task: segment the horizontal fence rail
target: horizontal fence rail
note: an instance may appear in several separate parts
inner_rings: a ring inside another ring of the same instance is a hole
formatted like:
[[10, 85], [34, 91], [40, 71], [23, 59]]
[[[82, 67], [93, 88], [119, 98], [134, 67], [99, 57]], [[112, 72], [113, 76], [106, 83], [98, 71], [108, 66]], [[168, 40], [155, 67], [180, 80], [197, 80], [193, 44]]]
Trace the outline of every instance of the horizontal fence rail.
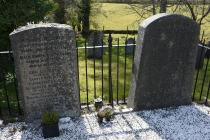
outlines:
[[[86, 105], [89, 109], [89, 105], [94, 103], [94, 99], [101, 98], [105, 104], [108, 104], [113, 106], [117, 104], [126, 104], [129, 91], [131, 83], [131, 75], [133, 68], [135, 48], [136, 48], [136, 43], [135, 38], [132, 37], [133, 43], [129, 43], [127, 38], [124, 40], [125, 44], [120, 44], [120, 38], [115, 39], [115, 43], [113, 43], [113, 38], [110, 33], [106, 42], [102, 38], [100, 45], [89, 45], [86, 40], [83, 45], [77, 43], [77, 56], [78, 64], [77, 62], [78, 76], [78, 81], [80, 92], [80, 99], [81, 105]], [[0, 117], [5, 116], [3, 117], [13, 116], [13, 117], [22, 115], [21, 99], [19, 99], [18, 86], [14, 69], [14, 65], [12, 53], [11, 51], [0, 52]], [[198, 51], [196, 61], [193, 90], [192, 97], [192, 101], [200, 102], [209, 105], [210, 91], [210, 68], [209, 64], [210, 52], [210, 46], [206, 46], [202, 44], [198, 44]]]

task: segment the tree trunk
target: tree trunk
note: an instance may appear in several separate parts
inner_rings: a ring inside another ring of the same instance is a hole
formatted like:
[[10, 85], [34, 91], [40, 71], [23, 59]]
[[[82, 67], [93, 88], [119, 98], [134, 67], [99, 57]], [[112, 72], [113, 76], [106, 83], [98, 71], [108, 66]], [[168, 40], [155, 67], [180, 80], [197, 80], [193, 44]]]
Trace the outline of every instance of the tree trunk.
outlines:
[[87, 37], [89, 35], [90, 23], [89, 25], [90, 12], [90, 8], [91, 10], [90, 4], [91, 0], [82, 0], [82, 33], [84, 37]]
[[167, 0], [160, 0], [160, 13], [166, 13], [167, 9]]
[[154, 16], [156, 13], [156, 9], [155, 0], [151, 0], [152, 2], [152, 10]]
[[55, 12], [55, 16], [54, 19], [55, 17], [55, 22], [58, 23], [65, 24], [66, 23], [65, 16], [66, 11], [65, 10], [65, 4], [64, 0], [56, 0], [54, 1], [58, 4], [58, 8]]

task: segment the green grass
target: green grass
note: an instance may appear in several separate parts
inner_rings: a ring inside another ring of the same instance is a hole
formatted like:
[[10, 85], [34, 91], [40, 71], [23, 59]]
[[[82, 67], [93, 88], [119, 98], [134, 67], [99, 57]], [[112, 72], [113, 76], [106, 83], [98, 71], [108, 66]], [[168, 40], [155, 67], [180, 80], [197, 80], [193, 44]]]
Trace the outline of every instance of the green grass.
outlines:
[[[128, 4], [123, 4], [105, 3], [101, 3], [101, 4], [97, 4], [92, 7], [96, 7], [99, 5], [100, 9], [101, 12], [97, 13], [99, 14], [92, 14], [91, 19], [92, 22], [91, 27], [93, 29], [100, 29], [102, 30], [104, 25], [104, 29], [119, 30], [127, 30], [127, 26], [129, 30], [137, 30], [139, 26], [139, 25], [142, 21], [152, 15], [150, 14], [152, 13], [144, 13], [144, 17], [146, 18], [140, 18], [140, 16], [133, 11]], [[204, 29], [205, 33], [205, 36], [206, 40], [210, 40], [210, 13], [207, 18], [208, 20], [207, 22], [206, 20], [202, 26], [202, 32]], [[189, 11], [183, 6], [182, 6], [177, 13], [180, 14], [190, 17]], [[168, 9], [168, 13], [172, 13], [172, 12], [175, 8], [175, 6], [173, 6]], [[143, 9], [140, 9], [137, 11], [141, 11]]]
[[[204, 62], [202, 69], [199, 70], [198, 80], [197, 81], [195, 93], [195, 100], [198, 101], [200, 100], [201, 90], [202, 90], [202, 86], [203, 84], [203, 89], [201, 99], [201, 101], [204, 101], [206, 98], [208, 90], [208, 85], [210, 81], [210, 62], [208, 65], [207, 70], [205, 73], [207, 63], [207, 59], [205, 59]], [[198, 71], [196, 69], [194, 76], [194, 85], [195, 87], [195, 82], [197, 74]], [[206, 72], [206, 76], [205, 74]]]
[[[81, 102], [86, 102], [86, 75], [85, 58], [84, 53], [84, 49], [79, 49], [79, 58], [80, 88]], [[104, 63], [103, 68], [103, 79], [104, 85], [103, 92], [105, 101], [106, 100], [108, 100], [109, 96], [109, 69], [109, 62], [108, 47], [105, 51], [103, 58]], [[124, 48], [120, 48], [119, 59], [119, 99], [123, 100], [124, 94], [124, 75], [125, 71], [124, 70], [125, 65]], [[88, 68], [88, 83], [89, 101], [93, 101], [94, 97], [94, 63], [93, 59], [89, 59], [87, 60]], [[113, 91], [114, 99], [116, 99], [117, 95], [117, 48], [113, 48], [112, 51], [112, 71]], [[97, 97], [102, 97], [102, 63], [100, 59], [96, 60], [96, 76], [95, 74], [96, 80], [96, 93]], [[131, 77], [132, 61], [132, 56], [127, 56], [126, 59], [126, 77], [125, 88], [126, 86], [125, 93], [125, 97], [127, 97], [130, 85]]]

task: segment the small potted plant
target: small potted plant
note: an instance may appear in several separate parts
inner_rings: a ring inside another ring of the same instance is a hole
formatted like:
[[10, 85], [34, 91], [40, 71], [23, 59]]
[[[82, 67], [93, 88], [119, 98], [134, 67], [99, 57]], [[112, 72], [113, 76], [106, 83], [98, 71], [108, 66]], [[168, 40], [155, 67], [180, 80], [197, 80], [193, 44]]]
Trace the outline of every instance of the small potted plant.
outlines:
[[103, 102], [101, 98], [100, 97], [94, 100], [95, 107], [97, 111], [102, 108], [103, 104]]
[[55, 137], [59, 136], [59, 125], [58, 127], [59, 116], [57, 112], [47, 112], [43, 114], [42, 119], [42, 128], [43, 136], [44, 138]]

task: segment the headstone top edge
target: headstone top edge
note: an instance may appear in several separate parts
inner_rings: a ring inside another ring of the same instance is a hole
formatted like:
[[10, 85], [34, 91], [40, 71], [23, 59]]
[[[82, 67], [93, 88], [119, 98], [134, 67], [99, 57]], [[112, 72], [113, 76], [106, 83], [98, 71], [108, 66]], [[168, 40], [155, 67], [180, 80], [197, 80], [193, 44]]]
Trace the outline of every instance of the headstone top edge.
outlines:
[[147, 27], [149, 24], [162, 17], [168, 16], [170, 14], [164, 13], [159, 13], [161, 14], [157, 14], [150, 17], [143, 21], [140, 25], [140, 26], [145, 27]]
[[24, 31], [32, 29], [41, 28], [51, 28], [66, 29], [73, 30], [71, 26], [69, 25], [64, 24], [52, 23], [41, 23], [37, 24], [30, 24], [20, 27], [16, 29], [12, 32], [11, 31], [10, 36], [18, 33]]
[[178, 14], [173, 14], [163, 13], [159, 13], [161, 14], [157, 14], [148, 18], [141, 23], [140, 26], [145, 28], [151, 24], [152, 23], [158, 20], [159, 19], [167, 17], [175, 16], [173, 17], [177, 16], [175, 17], [181, 17], [189, 20], [190, 21], [197, 23], [188, 17]]

